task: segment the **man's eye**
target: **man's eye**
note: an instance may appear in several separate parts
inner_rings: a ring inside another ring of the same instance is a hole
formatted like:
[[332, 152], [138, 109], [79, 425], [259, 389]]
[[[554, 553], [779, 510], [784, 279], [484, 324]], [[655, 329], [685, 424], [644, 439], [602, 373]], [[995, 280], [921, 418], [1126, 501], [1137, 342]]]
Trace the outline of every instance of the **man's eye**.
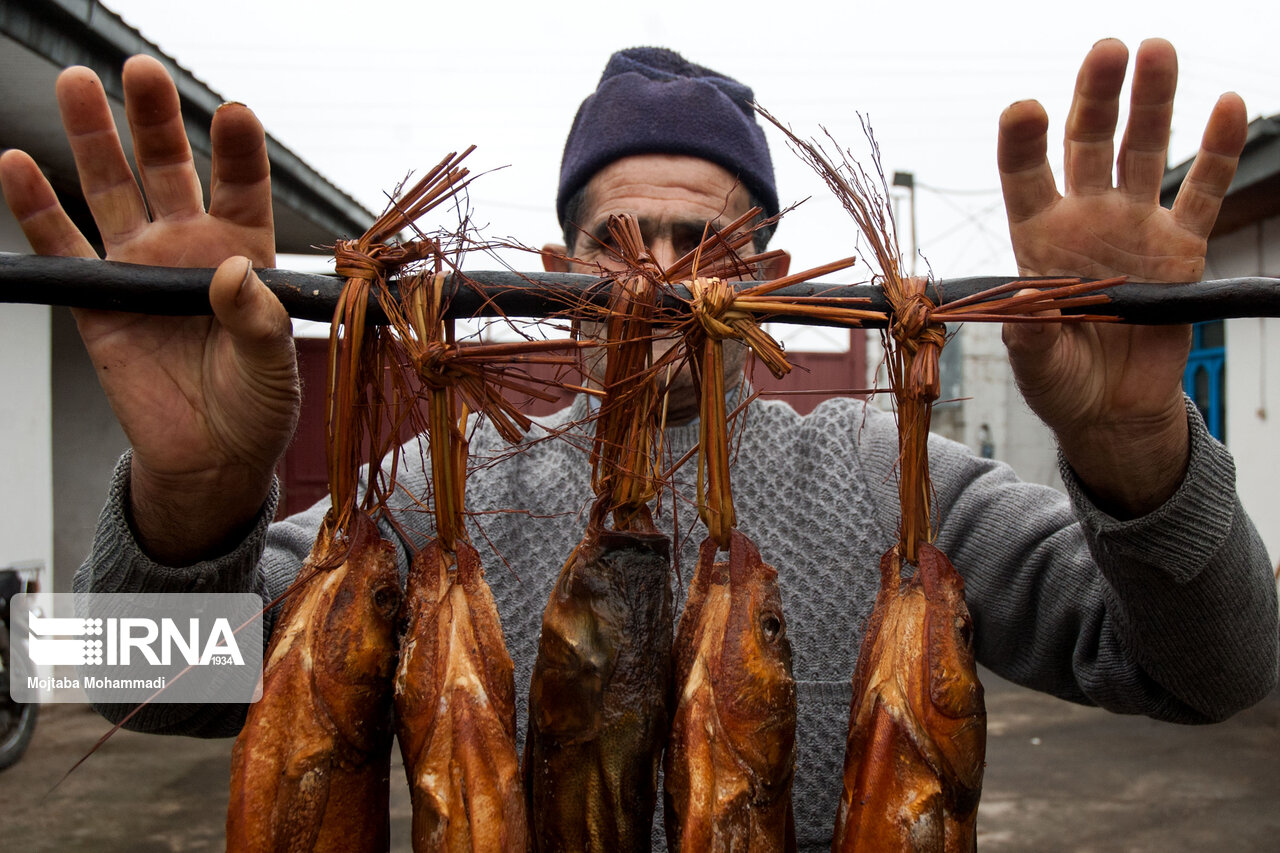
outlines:
[[674, 242], [673, 247], [677, 257], [681, 257], [693, 251], [699, 244], [702, 240], [691, 238], [678, 239]]
[[613, 244], [613, 240], [601, 240], [593, 238], [583, 241], [577, 254], [580, 258], [585, 260], [594, 259], [603, 255], [607, 255], [616, 248]]

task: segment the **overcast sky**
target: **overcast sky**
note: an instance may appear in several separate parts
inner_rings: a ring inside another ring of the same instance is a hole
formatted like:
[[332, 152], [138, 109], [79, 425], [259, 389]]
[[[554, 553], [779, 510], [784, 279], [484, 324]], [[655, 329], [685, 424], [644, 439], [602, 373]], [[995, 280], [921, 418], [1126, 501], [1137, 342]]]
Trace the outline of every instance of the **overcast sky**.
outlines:
[[[235, 0], [177, 6], [170, 0], [104, 0], [107, 5], [222, 96], [250, 104], [273, 135], [345, 191], [375, 211], [407, 172], [432, 166], [446, 152], [475, 143], [474, 167], [510, 166], [476, 183], [471, 200], [487, 234], [537, 245], [558, 238], [553, 203], [563, 138], [579, 102], [594, 86], [611, 51], [639, 44], [664, 45], [754, 86], [759, 103], [807, 137], [824, 126], [861, 157], [866, 150], [856, 113], [866, 113], [879, 140], [885, 172], [910, 171], [917, 177], [918, 245], [937, 275], [1013, 273], [994, 160], [996, 122], [1002, 107], [1019, 98], [1038, 98], [1051, 114], [1050, 158], [1060, 158], [1061, 127], [1080, 60], [1093, 42], [1108, 35], [1122, 38], [1133, 50], [1145, 36], [1166, 36], [1179, 48], [1181, 72], [1171, 157], [1175, 163], [1193, 155], [1211, 105], [1221, 91], [1239, 91], [1252, 117], [1280, 112], [1280, 75], [1274, 71], [1278, 13], [1269, 4], [1228, 0], [1201, 5], [1195, 17], [1181, 10], [1191, 5], [1078, 0], [1046, 7], [1029, 2], [761, 3], [703, 3], [363, 2]], [[775, 244], [792, 250], [796, 270], [850, 254], [855, 234], [846, 214], [824, 197], [821, 185], [769, 129], [783, 204], [814, 196], [782, 223]], [[904, 245], [909, 239], [906, 208], [899, 225]]]

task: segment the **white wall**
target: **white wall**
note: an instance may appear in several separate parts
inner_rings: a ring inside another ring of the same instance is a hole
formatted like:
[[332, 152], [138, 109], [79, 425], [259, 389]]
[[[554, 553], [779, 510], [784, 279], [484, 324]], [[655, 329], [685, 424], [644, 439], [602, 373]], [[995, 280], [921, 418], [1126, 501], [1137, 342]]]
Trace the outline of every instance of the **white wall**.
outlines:
[[[50, 308], [43, 306], [0, 304], [0, 482], [4, 487], [0, 497], [0, 566], [37, 560], [45, 566], [40, 581], [46, 612], [50, 611], [48, 596], [53, 592], [53, 515], [51, 365], [50, 344], [51, 337]], [[29, 252], [29, 245], [6, 205], [0, 204], [0, 252]]]
[[[0, 567], [16, 561], [43, 560], [47, 568], [52, 565], [52, 462], [50, 370], [50, 309], [44, 306], [0, 305], [0, 481], [4, 487], [0, 492]], [[47, 575], [43, 586], [49, 588]]]
[[965, 409], [963, 442], [977, 452], [981, 451], [983, 424], [987, 425], [994, 450], [993, 457], [1009, 464], [1022, 480], [1063, 488], [1057, 465], [1056, 445], [1051, 433], [1031, 411], [1016, 388], [998, 324], [974, 323], [964, 327], [961, 332], [964, 338], [964, 381]]
[[[1280, 560], [1280, 495], [1276, 472], [1280, 472], [1280, 319], [1245, 318], [1227, 321], [1226, 330], [1226, 443], [1236, 460], [1238, 489], [1243, 505], [1253, 519], [1267, 547], [1273, 564]], [[1280, 276], [1280, 217], [1275, 217], [1211, 242], [1205, 278], [1212, 279], [1255, 275]]]
[[[0, 304], [0, 485], [0, 566], [37, 559], [51, 568], [53, 557], [51, 401], [50, 369], [50, 308], [42, 306]], [[30, 248], [6, 206], [0, 205], [0, 251], [27, 252]], [[47, 573], [42, 579], [42, 589], [52, 589]]]
[[[960, 393], [964, 399], [958, 406], [935, 406], [933, 431], [966, 444], [976, 453], [982, 452], [981, 426], [987, 424], [994, 449], [993, 457], [1008, 463], [1023, 480], [1064, 489], [1057, 467], [1056, 445], [1050, 432], [1029, 409], [1016, 388], [998, 324], [975, 323], [947, 329], [962, 336], [962, 340], [953, 340], [949, 346], [959, 346], [962, 356], [962, 382]], [[878, 387], [887, 387], [887, 376], [884, 370], [877, 371], [883, 356], [878, 334], [868, 334], [868, 382], [878, 382]], [[891, 396], [883, 393], [874, 399], [876, 405], [889, 409]]]

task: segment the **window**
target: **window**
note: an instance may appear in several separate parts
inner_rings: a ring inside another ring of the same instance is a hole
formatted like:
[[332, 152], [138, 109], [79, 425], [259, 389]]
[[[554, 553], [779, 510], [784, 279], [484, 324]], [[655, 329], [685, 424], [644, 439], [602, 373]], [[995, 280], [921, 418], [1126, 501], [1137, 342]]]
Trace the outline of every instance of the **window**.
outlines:
[[1184, 388], [1202, 414], [1211, 434], [1220, 441], [1225, 441], [1226, 414], [1225, 401], [1225, 328], [1222, 320], [1196, 324], [1193, 328], [1193, 341], [1183, 381]]

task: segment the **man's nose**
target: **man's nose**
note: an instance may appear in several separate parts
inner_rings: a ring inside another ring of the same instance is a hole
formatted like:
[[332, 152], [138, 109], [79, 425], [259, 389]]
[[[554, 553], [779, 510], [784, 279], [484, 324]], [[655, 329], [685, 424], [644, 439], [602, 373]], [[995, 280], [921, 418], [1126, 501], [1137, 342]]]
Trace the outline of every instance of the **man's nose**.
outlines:
[[648, 246], [651, 254], [660, 267], [665, 270], [681, 257], [677, 254], [673, 240], [668, 236], [663, 235], [652, 239]]

